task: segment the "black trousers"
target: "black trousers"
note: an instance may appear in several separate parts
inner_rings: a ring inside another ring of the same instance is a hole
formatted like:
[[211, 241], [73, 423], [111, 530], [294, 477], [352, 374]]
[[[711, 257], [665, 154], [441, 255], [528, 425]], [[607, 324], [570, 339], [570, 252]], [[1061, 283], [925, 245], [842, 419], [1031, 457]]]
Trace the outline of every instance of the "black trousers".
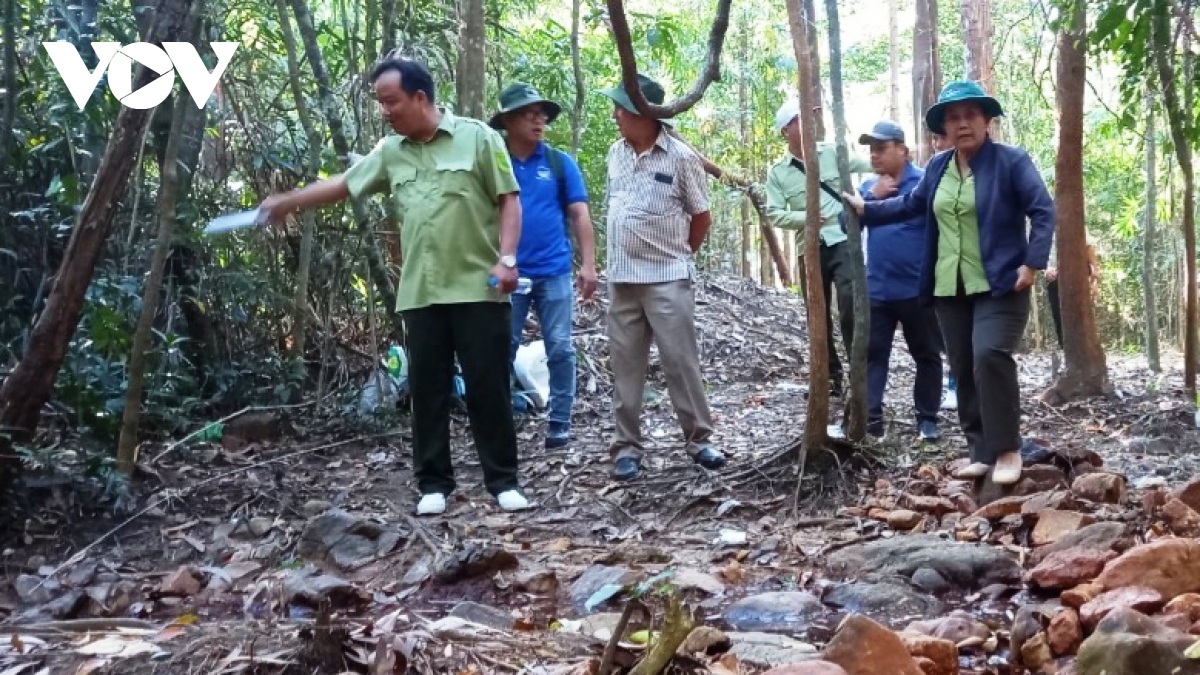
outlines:
[[873, 422], [883, 421], [883, 400], [889, 372], [889, 364], [897, 324], [901, 328], [910, 353], [916, 365], [916, 377], [913, 389], [913, 397], [917, 421], [937, 421], [941, 398], [942, 365], [937, 337], [939, 332], [934, 312], [931, 307], [922, 306], [915, 297], [907, 300], [871, 302], [867, 381], [868, 385], [868, 421]]
[[479, 302], [471, 303], [434, 305], [403, 312], [409, 353], [409, 378], [412, 406], [414, 446], [414, 471], [420, 494], [450, 494], [455, 488], [450, 446], [450, 418], [455, 357], [461, 366], [470, 427], [483, 472], [485, 487], [493, 495], [519, 488], [517, 474], [518, 456], [515, 430], [512, 417], [509, 360], [511, 333], [511, 307], [508, 303]]
[[1062, 320], [1058, 281], [1056, 280], [1051, 282], [1047, 282], [1046, 288], [1048, 302], [1054, 325], [1059, 348], [1063, 350], [1063, 343]]
[[951, 372], [958, 379], [959, 422], [968, 441], [972, 461], [993, 464], [1000, 453], [1019, 450], [1022, 444], [1020, 432], [1020, 396], [1016, 365], [1013, 355], [1023, 334], [1030, 311], [1030, 290], [1010, 292], [998, 297], [987, 293], [935, 298], [935, 308], [944, 334]]
[[826, 313], [825, 317], [828, 334], [828, 354], [831, 389], [837, 396], [841, 394], [844, 371], [838, 355], [834, 338], [832, 315], [832, 290], [836, 287], [838, 306], [839, 323], [842, 333], [843, 342], [848, 360], [850, 356], [854, 329], [853, 298], [853, 279], [850, 257], [850, 245], [848, 240], [831, 246], [822, 245], [820, 249], [820, 260], [824, 294], [826, 302]]

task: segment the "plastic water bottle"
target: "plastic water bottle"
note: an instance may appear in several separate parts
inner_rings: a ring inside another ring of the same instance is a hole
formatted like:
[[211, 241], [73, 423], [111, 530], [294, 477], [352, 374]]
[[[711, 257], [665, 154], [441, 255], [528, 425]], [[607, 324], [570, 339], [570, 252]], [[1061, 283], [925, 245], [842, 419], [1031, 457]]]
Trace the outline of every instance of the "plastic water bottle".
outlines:
[[[517, 287], [513, 292], [513, 294], [525, 295], [530, 293], [532, 287], [532, 283], [531, 279], [524, 277], [519, 277]], [[499, 283], [498, 278], [494, 276], [489, 276], [488, 286], [494, 289], [499, 287]]]
[[398, 380], [407, 376], [408, 365], [406, 356], [402, 348], [396, 345], [392, 345], [387, 352], [386, 366], [389, 374], [393, 379]]

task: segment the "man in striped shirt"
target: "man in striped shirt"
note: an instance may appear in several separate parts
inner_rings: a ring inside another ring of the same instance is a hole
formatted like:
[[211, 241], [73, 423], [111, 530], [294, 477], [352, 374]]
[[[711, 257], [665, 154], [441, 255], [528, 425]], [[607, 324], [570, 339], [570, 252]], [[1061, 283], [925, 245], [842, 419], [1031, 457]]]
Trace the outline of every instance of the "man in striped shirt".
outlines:
[[[707, 180], [699, 157], [686, 145], [668, 134], [667, 122], [639, 115], [621, 84], [600, 93], [614, 100], [613, 116], [621, 136], [609, 149], [607, 160], [607, 259], [610, 290], [609, 330], [611, 366], [614, 374], [614, 412], [616, 431], [610, 450], [615, 460], [614, 479], [631, 480], [639, 475], [644, 448], [640, 422], [651, 340], [657, 344], [670, 395], [682, 430], [687, 452], [696, 464], [713, 471], [726, 465], [726, 457], [710, 443], [713, 424], [700, 367], [694, 312], [693, 259], [711, 226]], [[639, 86], [646, 100], [661, 105], [665, 90], [654, 80], [639, 74]]]

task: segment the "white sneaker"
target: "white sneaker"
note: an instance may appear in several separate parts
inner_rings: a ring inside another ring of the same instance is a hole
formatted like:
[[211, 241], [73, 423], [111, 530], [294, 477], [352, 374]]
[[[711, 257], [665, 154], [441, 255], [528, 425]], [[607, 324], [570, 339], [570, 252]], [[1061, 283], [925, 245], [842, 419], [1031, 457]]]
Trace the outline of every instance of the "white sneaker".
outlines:
[[438, 515], [445, 512], [447, 505], [445, 495], [438, 493], [430, 493], [422, 496], [417, 506], [417, 515]]
[[958, 401], [956, 391], [946, 391], [943, 397], [941, 405], [941, 409], [946, 410], [958, 410]]
[[525, 496], [517, 490], [508, 490], [497, 495], [497, 502], [502, 509], [508, 511], [517, 511], [529, 509], [531, 505]]

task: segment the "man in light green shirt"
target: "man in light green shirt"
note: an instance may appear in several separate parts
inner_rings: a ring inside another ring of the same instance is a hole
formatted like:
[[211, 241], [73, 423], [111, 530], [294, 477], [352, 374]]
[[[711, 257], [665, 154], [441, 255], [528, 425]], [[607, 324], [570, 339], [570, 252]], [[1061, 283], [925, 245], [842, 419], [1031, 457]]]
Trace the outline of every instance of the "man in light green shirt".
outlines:
[[[844, 371], [833, 338], [831, 303], [833, 286], [837, 289], [838, 312], [844, 345], [848, 356], [853, 339], [853, 279], [848, 238], [841, 222], [843, 203], [823, 188], [821, 194], [821, 268], [826, 305], [826, 323], [829, 333], [828, 339], [831, 396], [841, 397]], [[803, 230], [805, 226], [807, 189], [802, 159], [803, 155], [799, 117], [799, 103], [792, 101], [784, 104], [776, 113], [775, 128], [788, 142], [788, 153], [768, 170], [766, 190], [768, 216], [775, 227], [792, 230]], [[817, 142], [820, 171], [819, 179], [836, 194], [840, 178], [837, 163], [836, 144]], [[856, 174], [873, 173], [869, 161], [852, 155], [850, 159], [850, 172]]]
[[370, 153], [346, 173], [265, 200], [260, 207], [267, 219], [278, 220], [291, 212], [382, 192], [390, 194], [400, 219], [403, 262], [397, 304], [404, 319], [409, 357], [409, 376], [413, 421], [414, 471], [421, 497], [417, 510], [419, 516], [444, 513], [447, 497], [455, 488], [449, 441], [450, 408], [455, 357], [462, 367], [469, 418], [487, 489], [507, 511], [530, 507], [518, 484], [516, 437], [510, 407], [509, 351], [511, 314], [508, 294], [517, 288], [516, 251], [520, 233], [521, 213], [517, 184], [503, 139], [480, 121], [457, 117], [434, 104], [434, 84], [428, 70], [416, 61], [389, 57], [376, 66], [370, 77], [384, 118], [397, 134], [383, 138]]

